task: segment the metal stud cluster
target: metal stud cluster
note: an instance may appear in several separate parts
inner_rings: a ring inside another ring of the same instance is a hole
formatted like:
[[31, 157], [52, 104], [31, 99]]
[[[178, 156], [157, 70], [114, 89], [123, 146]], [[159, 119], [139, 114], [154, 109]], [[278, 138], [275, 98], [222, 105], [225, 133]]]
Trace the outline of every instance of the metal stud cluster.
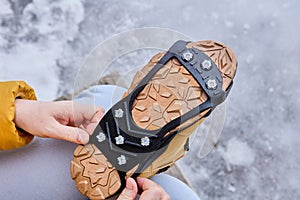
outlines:
[[215, 79], [209, 79], [207, 82], [207, 88], [211, 90], [213, 90], [217, 88], [217, 83]]
[[100, 133], [95, 137], [98, 139], [98, 142], [102, 142], [106, 139], [106, 135], [102, 132], [98, 132]]
[[[122, 136], [120, 135], [116, 137], [115, 138], [115, 142], [117, 145], [121, 145], [124, 144], [125, 140], [126, 139]], [[114, 116], [117, 118], [122, 118], [124, 115], [124, 111], [120, 108], [114, 111]], [[140, 142], [142, 146], [148, 146], [150, 145], [150, 141], [149, 137], [145, 136], [146, 137], [141, 138]], [[186, 54], [182, 54], [186, 56], [184, 57], [189, 60], [192, 59], [193, 55], [190, 51], [187, 51]], [[101, 137], [103, 137], [102, 134]], [[97, 137], [98, 139], [98, 136]]]
[[193, 53], [189, 50], [185, 50], [182, 54], [182, 59], [188, 62], [192, 60], [193, 58]]
[[210, 70], [212, 68], [212, 64], [210, 60], [204, 60], [201, 64], [202, 69], [205, 70]]
[[[193, 53], [189, 49], [185, 49], [182, 53], [182, 55], [181, 56], [184, 61], [190, 62], [193, 58], [194, 57]], [[205, 59], [200, 65], [203, 70], [207, 71], [212, 69], [212, 64], [211, 60]], [[209, 79], [206, 83], [207, 88], [210, 90], [215, 90], [217, 87], [217, 81], [214, 79]], [[143, 143], [146, 144], [147, 144], [146, 140], [145, 139]], [[148, 145], [144, 145], [142, 144], [143, 146], [147, 146]]]
[[141, 145], [144, 146], [149, 146], [150, 145], [150, 141], [149, 137], [145, 136], [146, 137], [141, 138]]
[[122, 118], [124, 116], [124, 112], [121, 108], [116, 110], [115, 111], [115, 115], [113, 115], [117, 118]]
[[124, 144], [124, 137], [120, 135], [117, 137], [115, 137], [115, 140], [117, 145]]
[[122, 165], [126, 164], [127, 160], [125, 156], [124, 155], [120, 155], [117, 159], [118, 160], [118, 164], [121, 165]]

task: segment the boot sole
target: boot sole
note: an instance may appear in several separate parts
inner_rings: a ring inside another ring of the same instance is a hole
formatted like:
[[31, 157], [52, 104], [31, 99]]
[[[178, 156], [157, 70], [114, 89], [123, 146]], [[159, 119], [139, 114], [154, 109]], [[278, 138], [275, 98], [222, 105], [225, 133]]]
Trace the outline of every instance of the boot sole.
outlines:
[[[199, 84], [193, 77], [181, 64], [175, 57], [166, 63], [154, 76], [139, 94], [134, 101], [132, 109], [132, 116], [135, 123], [140, 127], [147, 130], [155, 130], [160, 128], [174, 119], [186, 113], [198, 105], [206, 101], [208, 97]], [[71, 163], [71, 177], [75, 180], [77, 189], [83, 194], [87, 196], [91, 199], [100, 200], [106, 199], [119, 191], [124, 181], [121, 179], [117, 170], [108, 160], [95, 145], [89, 144], [84, 146], [80, 145], [74, 150], [74, 157]], [[207, 55], [214, 61], [222, 75], [223, 81], [222, 89], [226, 90], [231, 83], [236, 71], [236, 59], [233, 53], [227, 47], [222, 44], [211, 41], [189, 43], [186, 47], [193, 47], [199, 49]], [[129, 93], [134, 89], [143, 78], [157, 63], [165, 53], [157, 53], [142, 70], [137, 73], [128, 92]], [[184, 129], [202, 118], [208, 111], [204, 111], [197, 116], [187, 121], [175, 129]], [[171, 165], [183, 155], [173, 159], [166, 165]], [[134, 169], [127, 172], [127, 176], [130, 176], [134, 173]], [[159, 170], [155, 170], [152, 165], [153, 171], [157, 172]], [[158, 169], [162, 167], [162, 166], [156, 168]]]

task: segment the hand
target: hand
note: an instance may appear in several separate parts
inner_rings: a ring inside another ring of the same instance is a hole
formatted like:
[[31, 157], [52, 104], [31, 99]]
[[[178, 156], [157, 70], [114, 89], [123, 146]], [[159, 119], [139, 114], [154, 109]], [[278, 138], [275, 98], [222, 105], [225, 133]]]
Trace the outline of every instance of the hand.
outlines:
[[117, 200], [135, 200], [138, 193], [138, 189], [139, 187], [141, 191], [140, 200], [170, 200], [170, 196], [164, 191], [162, 187], [150, 180], [145, 178], [139, 178], [138, 176], [137, 181], [136, 183], [134, 179], [128, 178], [126, 182], [126, 187], [122, 192]]
[[[105, 109], [91, 105], [85, 105], [70, 101], [46, 102], [34, 101], [30, 100], [16, 99], [15, 102], [15, 117], [14, 121], [17, 127], [18, 127], [33, 135], [45, 138], [52, 138], [61, 139], [80, 144], [84, 144], [88, 143], [89, 136], [96, 127], [103, 115]], [[77, 109], [74, 112], [73, 108]]]

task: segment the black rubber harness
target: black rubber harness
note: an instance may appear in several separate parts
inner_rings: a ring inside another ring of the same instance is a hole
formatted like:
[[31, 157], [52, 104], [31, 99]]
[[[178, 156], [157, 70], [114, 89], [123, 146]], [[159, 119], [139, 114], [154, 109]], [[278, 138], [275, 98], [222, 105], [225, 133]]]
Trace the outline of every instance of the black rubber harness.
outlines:
[[[134, 176], [142, 172], [167, 149], [169, 143], [178, 133], [178, 131], [172, 131], [181, 124], [194, 117], [206, 110], [211, 109], [207, 116], [214, 108], [225, 100], [232, 86], [232, 82], [227, 91], [222, 91], [222, 77], [216, 65], [211, 58], [196, 48], [185, 48], [188, 42], [184, 41], [177, 41], [143, 79], [133, 91], [124, 98], [118, 102], [107, 112], [98, 125], [91, 137], [90, 143], [95, 144], [113, 166], [118, 170], [121, 175], [125, 175], [128, 171], [137, 166]], [[136, 98], [157, 72], [172, 58], [176, 58], [190, 73], [201, 86], [208, 97], [207, 101], [194, 108], [188, 112], [168, 123], [160, 129], [156, 130], [146, 130], [137, 126], [132, 117], [131, 111], [133, 103]], [[121, 141], [117, 142], [117, 137], [121, 137]], [[146, 144], [142, 144], [142, 139], [146, 140]], [[164, 135], [169, 132], [167, 136]]]

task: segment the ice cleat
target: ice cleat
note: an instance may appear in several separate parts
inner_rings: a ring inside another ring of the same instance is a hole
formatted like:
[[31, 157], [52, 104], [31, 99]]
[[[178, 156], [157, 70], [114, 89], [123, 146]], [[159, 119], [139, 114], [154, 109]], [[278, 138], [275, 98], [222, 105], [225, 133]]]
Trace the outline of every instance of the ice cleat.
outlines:
[[236, 72], [237, 62], [236, 58], [231, 50], [222, 44], [212, 41], [189, 42], [183, 41], [177, 41], [167, 52], [159, 53], [153, 57], [147, 65], [140, 71], [135, 76], [127, 94], [107, 112], [98, 125], [90, 139], [90, 143], [84, 146], [80, 145], [74, 150], [74, 157], [71, 163], [71, 174], [79, 191], [93, 200], [102, 200], [119, 194], [124, 187], [127, 177], [150, 177], [167, 169], [185, 154], [188, 147], [188, 138], [193, 131], [211, 112], [217, 106], [225, 100], [233, 84], [232, 80]]

